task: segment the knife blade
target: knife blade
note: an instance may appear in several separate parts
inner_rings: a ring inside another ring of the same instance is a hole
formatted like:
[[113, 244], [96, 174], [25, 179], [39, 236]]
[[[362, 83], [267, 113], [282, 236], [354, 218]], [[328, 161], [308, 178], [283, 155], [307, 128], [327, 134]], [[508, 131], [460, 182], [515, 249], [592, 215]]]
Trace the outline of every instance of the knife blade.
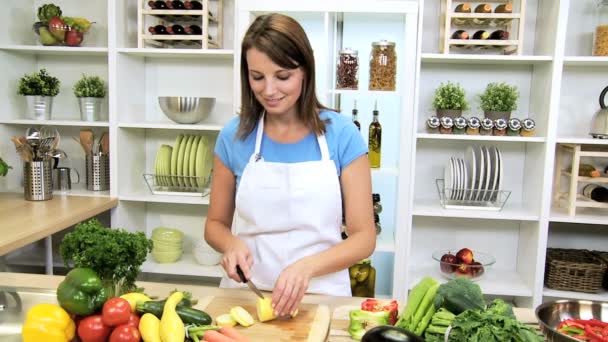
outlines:
[[242, 270], [238, 264], [236, 267], [237, 273], [242, 281], [248, 285], [249, 289], [253, 291], [259, 298], [263, 299], [265, 298], [259, 289], [252, 283], [254, 282], [249, 281], [246, 279]]

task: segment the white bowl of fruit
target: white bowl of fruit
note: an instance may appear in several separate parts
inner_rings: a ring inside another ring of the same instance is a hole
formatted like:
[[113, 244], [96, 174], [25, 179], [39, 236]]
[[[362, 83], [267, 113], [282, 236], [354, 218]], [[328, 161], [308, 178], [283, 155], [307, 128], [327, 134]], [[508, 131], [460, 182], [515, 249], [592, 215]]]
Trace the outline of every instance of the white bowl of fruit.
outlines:
[[455, 249], [448, 249], [435, 251], [432, 255], [433, 259], [439, 263], [439, 270], [442, 275], [450, 280], [458, 277], [468, 278], [472, 280], [477, 280], [481, 278], [496, 261], [492, 255], [478, 251], [474, 252], [468, 248], [463, 248], [459, 250]]

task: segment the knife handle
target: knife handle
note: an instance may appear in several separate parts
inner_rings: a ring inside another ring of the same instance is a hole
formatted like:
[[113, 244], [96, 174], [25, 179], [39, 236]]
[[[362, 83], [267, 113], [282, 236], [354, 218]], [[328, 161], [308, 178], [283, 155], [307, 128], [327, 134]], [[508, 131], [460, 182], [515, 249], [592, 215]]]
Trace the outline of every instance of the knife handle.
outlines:
[[247, 283], [248, 282], [242, 270], [238, 264], [236, 266], [237, 275], [238, 273], [239, 277], [243, 283]]

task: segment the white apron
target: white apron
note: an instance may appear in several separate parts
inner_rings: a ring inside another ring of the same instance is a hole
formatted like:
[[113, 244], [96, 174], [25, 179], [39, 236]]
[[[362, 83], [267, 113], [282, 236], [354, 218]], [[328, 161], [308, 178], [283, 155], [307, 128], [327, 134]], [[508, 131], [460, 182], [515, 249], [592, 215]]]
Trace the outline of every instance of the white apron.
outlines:
[[[279, 275], [288, 266], [304, 257], [319, 253], [341, 242], [340, 231], [342, 216], [341, 190], [335, 164], [330, 158], [327, 142], [324, 134], [317, 137], [322, 157], [320, 161], [313, 161], [293, 163], [266, 162], [260, 150], [264, 127], [264, 114], [258, 122], [255, 150], [243, 172], [236, 196], [236, 233], [248, 246], [253, 257], [251, 280], [261, 289], [272, 291]], [[351, 296], [350, 282], [347, 270], [311, 279], [307, 292], [340, 296]], [[221, 280], [220, 287], [246, 287], [225, 276]]]

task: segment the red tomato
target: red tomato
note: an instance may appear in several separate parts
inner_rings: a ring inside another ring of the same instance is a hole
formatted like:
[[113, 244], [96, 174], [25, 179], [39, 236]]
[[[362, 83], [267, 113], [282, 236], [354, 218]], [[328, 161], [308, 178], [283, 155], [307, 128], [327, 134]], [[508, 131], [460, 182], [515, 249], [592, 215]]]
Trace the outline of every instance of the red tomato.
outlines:
[[138, 328], [140, 320], [139, 316], [137, 314], [133, 313], [131, 313], [129, 319], [129, 321], [125, 324], [129, 325], [134, 326], [132, 327]]
[[89, 316], [81, 320], [78, 324], [78, 335], [82, 342], [105, 342], [110, 334], [111, 332], [111, 328], [103, 323], [102, 316], [100, 315], [92, 315], [94, 316]]
[[110, 336], [109, 342], [139, 342], [141, 338], [139, 331], [137, 328], [127, 324], [123, 324], [116, 327]]
[[364, 300], [361, 305], [361, 310], [374, 312], [381, 311], [389, 311], [389, 324], [392, 325], [396, 324], [398, 313], [398, 305], [397, 301], [393, 300], [382, 300], [372, 298]]
[[102, 318], [104, 323], [109, 326], [117, 326], [129, 322], [131, 312], [131, 308], [129, 302], [122, 298], [111, 298], [104, 303], [102, 310]]

